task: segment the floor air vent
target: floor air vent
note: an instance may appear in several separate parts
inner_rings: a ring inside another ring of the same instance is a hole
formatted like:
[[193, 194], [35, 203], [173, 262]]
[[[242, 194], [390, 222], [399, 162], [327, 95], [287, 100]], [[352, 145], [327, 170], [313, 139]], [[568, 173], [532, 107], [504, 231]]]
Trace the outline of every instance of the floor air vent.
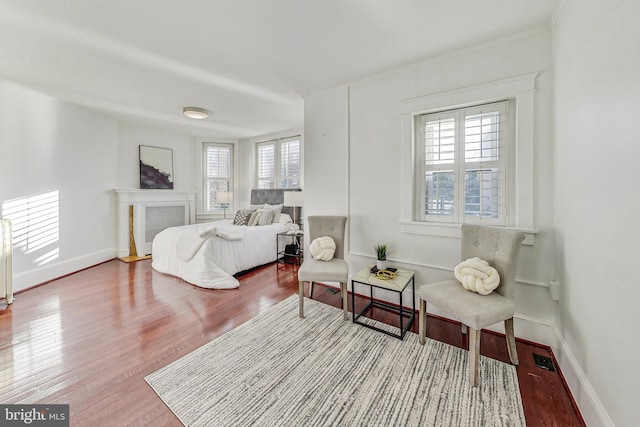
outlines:
[[546, 370], [555, 372], [555, 367], [553, 362], [551, 358], [538, 354], [534, 353], [533, 356], [535, 364], [538, 367]]

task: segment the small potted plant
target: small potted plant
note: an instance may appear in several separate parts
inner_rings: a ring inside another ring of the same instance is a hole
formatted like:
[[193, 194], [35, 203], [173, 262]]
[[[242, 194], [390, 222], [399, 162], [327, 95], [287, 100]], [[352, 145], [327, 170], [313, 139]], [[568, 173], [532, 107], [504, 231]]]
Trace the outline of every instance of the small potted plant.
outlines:
[[373, 247], [375, 251], [377, 256], [377, 260], [376, 265], [378, 270], [385, 270], [387, 267], [386, 261], [388, 250], [387, 245], [385, 244], [379, 244]]

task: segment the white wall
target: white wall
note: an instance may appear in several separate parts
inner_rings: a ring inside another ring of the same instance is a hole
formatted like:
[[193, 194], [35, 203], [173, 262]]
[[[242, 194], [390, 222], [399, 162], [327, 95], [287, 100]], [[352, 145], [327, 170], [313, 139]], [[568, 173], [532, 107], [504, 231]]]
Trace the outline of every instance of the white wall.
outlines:
[[196, 162], [196, 146], [194, 137], [171, 131], [154, 128], [136, 124], [120, 122], [118, 133], [118, 163], [117, 186], [121, 189], [139, 188], [139, 145], [144, 145], [172, 149], [173, 155], [174, 189], [195, 189], [199, 181], [198, 168]]
[[349, 161], [349, 134], [348, 88], [338, 88], [327, 92], [310, 96], [305, 99], [304, 140], [305, 138], [304, 161], [305, 204], [303, 216], [316, 215], [348, 215]]
[[[374, 260], [373, 246], [378, 243], [389, 243], [392, 252], [390, 258], [398, 266], [415, 270], [417, 286], [427, 282], [452, 277], [452, 269], [460, 260], [460, 239], [401, 233], [401, 197], [408, 197], [401, 181], [403, 143], [401, 128], [401, 111], [407, 100], [537, 72], [534, 117], [534, 226], [539, 230], [534, 246], [523, 246], [517, 278], [529, 284], [520, 283], [517, 290], [517, 311], [521, 317], [540, 319], [543, 325], [549, 324], [556, 303], [551, 300], [547, 286], [555, 278], [554, 257], [552, 177], [551, 173], [551, 35], [549, 31], [540, 31], [507, 41], [452, 54], [381, 76], [305, 98], [305, 213], [349, 213], [350, 268], [353, 273]], [[550, 344], [548, 337], [534, 330], [528, 330], [521, 322], [516, 335]]]
[[[117, 122], [97, 113], [78, 107], [7, 81], [0, 80], [0, 200], [4, 217], [13, 205], [20, 211], [11, 215], [15, 221], [14, 290], [21, 290], [109, 259], [114, 258], [116, 244], [114, 196], [112, 190], [116, 184], [117, 144]], [[27, 204], [35, 201], [42, 194], [52, 195], [47, 208], [47, 222], [41, 221], [38, 216]], [[20, 223], [25, 224], [30, 233], [27, 243], [25, 229], [17, 230]], [[29, 222], [22, 222], [18, 217], [29, 212]]]
[[248, 207], [250, 203], [250, 199], [251, 189], [255, 188], [255, 143], [250, 140], [241, 140], [236, 146], [236, 158], [238, 161], [238, 170], [237, 179], [235, 184], [234, 203], [234, 210]]
[[638, 26], [640, 3], [630, 1], [566, 0], [554, 29], [555, 157], [555, 221], [557, 229], [557, 253], [561, 298], [557, 329], [563, 341], [561, 360], [563, 371], [575, 371], [577, 376], [567, 379], [589, 425], [603, 424], [625, 426], [637, 425], [640, 418], [638, 402], [638, 354], [637, 327], [640, 322], [639, 306], [640, 289], [636, 267], [638, 262], [640, 230], [634, 223], [640, 209], [638, 166], [640, 148], [636, 123], [640, 114], [640, 32]]

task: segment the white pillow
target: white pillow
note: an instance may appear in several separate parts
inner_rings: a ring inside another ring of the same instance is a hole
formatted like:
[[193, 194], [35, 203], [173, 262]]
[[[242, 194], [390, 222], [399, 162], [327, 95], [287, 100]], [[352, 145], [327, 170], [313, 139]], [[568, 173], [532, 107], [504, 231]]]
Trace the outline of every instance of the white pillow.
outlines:
[[324, 237], [319, 237], [313, 240], [310, 246], [310, 252], [313, 258], [318, 260], [329, 261], [333, 258], [335, 252], [336, 246], [335, 241], [331, 237], [327, 236], [322, 236]]
[[264, 205], [264, 209], [272, 210], [274, 212], [272, 222], [274, 223], [278, 223], [280, 217], [283, 204], [273, 205], [267, 203]]
[[279, 223], [284, 224], [289, 224], [293, 223], [292, 219], [290, 215], [285, 213], [282, 213], [280, 214]]
[[264, 204], [260, 204], [258, 205], [249, 205], [249, 210], [255, 210], [262, 209], [264, 208]]

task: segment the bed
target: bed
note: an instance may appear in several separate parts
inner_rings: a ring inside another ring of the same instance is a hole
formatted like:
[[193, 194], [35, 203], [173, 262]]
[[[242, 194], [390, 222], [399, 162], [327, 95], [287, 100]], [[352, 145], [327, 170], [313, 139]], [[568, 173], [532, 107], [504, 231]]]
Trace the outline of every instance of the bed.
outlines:
[[[282, 220], [262, 225], [234, 225], [233, 219], [168, 228], [157, 234], [153, 241], [152, 250], [152, 267], [157, 271], [179, 277], [190, 283], [200, 287], [212, 289], [229, 289], [238, 287], [240, 282], [233, 276], [240, 272], [275, 261], [277, 259], [276, 234], [283, 232], [295, 231], [298, 227], [287, 219], [294, 216], [293, 207], [282, 207]], [[282, 205], [285, 191], [281, 189], [251, 191], [251, 207], [266, 205]]]

